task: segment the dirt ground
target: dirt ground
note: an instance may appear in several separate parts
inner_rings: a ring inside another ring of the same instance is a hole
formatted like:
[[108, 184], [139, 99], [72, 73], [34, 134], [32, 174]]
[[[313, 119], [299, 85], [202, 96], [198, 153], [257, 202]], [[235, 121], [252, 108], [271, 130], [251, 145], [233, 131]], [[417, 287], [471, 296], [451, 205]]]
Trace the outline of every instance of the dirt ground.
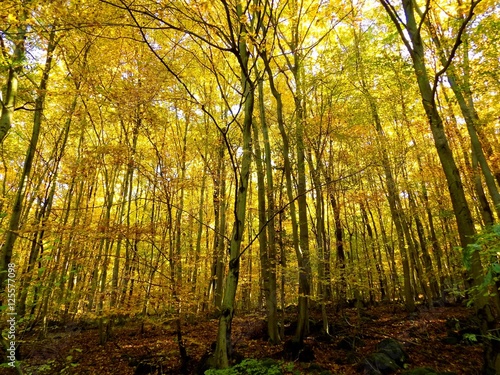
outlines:
[[[440, 372], [449, 372], [458, 375], [475, 375], [481, 373], [482, 357], [482, 345], [474, 340], [472, 311], [462, 306], [436, 307], [431, 309], [421, 306], [416, 313], [409, 315], [401, 306], [385, 305], [360, 310], [353, 308], [329, 315], [330, 336], [320, 332], [321, 322], [319, 312], [311, 312], [311, 333], [305, 342], [314, 351], [314, 361], [307, 363], [302, 363], [283, 352], [284, 345], [271, 346], [265, 338], [264, 313], [237, 314], [234, 321], [232, 338], [235, 356], [239, 358], [273, 358], [283, 365], [284, 373], [304, 374], [328, 370], [334, 375], [346, 375], [357, 374], [358, 363], [365, 357], [375, 351], [376, 344], [385, 338], [394, 338], [401, 342], [410, 358], [406, 368], [430, 367]], [[68, 374], [72, 375], [89, 374], [95, 375], [118, 374], [180, 374], [180, 358], [174, 321], [170, 319], [148, 319], [141, 334], [141, 322], [134, 320], [126, 321], [113, 329], [113, 337], [104, 345], [98, 345], [99, 335], [95, 327], [78, 323], [62, 326], [53, 325], [44, 339], [39, 339], [39, 333], [35, 330], [22, 336], [19, 353], [24, 374]], [[196, 374], [201, 358], [209, 351], [217, 333], [217, 320], [202, 316], [185, 317], [182, 324], [183, 338], [190, 358], [189, 373]], [[293, 336], [293, 311], [285, 316], [286, 340]], [[355, 347], [351, 348], [341, 344], [346, 339], [355, 338]], [[0, 368], [0, 374], [15, 374], [12, 369]]]

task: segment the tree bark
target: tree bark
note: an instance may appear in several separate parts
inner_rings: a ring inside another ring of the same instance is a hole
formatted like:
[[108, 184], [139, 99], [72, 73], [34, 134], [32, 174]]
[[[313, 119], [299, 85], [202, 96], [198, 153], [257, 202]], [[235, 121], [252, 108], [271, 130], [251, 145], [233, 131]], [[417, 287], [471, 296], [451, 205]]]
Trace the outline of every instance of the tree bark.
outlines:
[[[0, 250], [0, 286], [2, 290], [7, 277], [8, 266], [11, 261], [14, 245], [18, 236], [21, 216], [26, 193], [26, 182], [30, 176], [41, 130], [46, 95], [50, 71], [52, 67], [53, 55], [56, 45], [55, 32], [53, 28], [50, 33], [47, 49], [47, 55], [39, 87], [37, 89], [37, 96], [35, 100], [35, 108], [32, 133], [28, 150], [26, 155], [20, 180], [18, 184], [17, 192], [14, 203], [6, 235], [5, 240]], [[11, 114], [6, 114], [9, 118], [11, 120]], [[4, 111], [10, 112], [9, 108]], [[3, 138], [8, 130], [8, 129], [6, 129]], [[4, 112], [2, 107], [2, 117]], [[0, 141], [2, 136], [0, 132]], [[1, 298], [3, 302], [3, 295]]]
[[[234, 222], [230, 241], [229, 258], [229, 266], [221, 309], [214, 359], [217, 368], [227, 368], [232, 351], [231, 339], [232, 323], [234, 314], [235, 300], [239, 277], [240, 259], [240, 249], [244, 234], [248, 188], [252, 158], [252, 131], [254, 100], [254, 84], [251, 80], [249, 65], [250, 57], [247, 48], [246, 38], [239, 36], [237, 48], [237, 57], [239, 61], [244, 113], [242, 128], [242, 147], [241, 166], [240, 170], [233, 170], [236, 178], [234, 212]], [[238, 3], [235, 10], [239, 19], [243, 16], [243, 4]], [[247, 31], [243, 23], [238, 26], [241, 33]]]
[[[25, 56], [25, 43], [27, 31], [27, 25], [26, 21], [27, 17], [27, 9], [23, 7], [22, 11], [19, 18], [18, 25], [13, 26], [17, 31], [8, 34], [15, 36], [12, 41], [14, 45], [10, 63], [8, 67], [7, 82], [5, 90], [2, 90], [4, 94], [1, 101], [0, 122], [0, 144], [2, 144], [12, 126], [12, 121], [15, 108], [16, 100], [18, 94], [19, 76], [22, 72]], [[4, 45], [4, 41], [1, 39], [2, 52], [7, 50]]]

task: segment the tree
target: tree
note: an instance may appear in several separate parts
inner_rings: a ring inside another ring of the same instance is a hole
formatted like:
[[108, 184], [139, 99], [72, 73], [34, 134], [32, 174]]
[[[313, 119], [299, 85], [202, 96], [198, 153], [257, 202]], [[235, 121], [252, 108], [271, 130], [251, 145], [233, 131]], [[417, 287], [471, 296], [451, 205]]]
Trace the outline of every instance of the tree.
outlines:
[[19, 81], [19, 77], [23, 69], [25, 62], [25, 44], [29, 14], [28, 7], [30, 0], [24, 1], [18, 2], [4, 2], [2, 18], [8, 22], [4, 30], [0, 31], [1, 62], [7, 71], [7, 77], [6, 82], [2, 84], [2, 90], [0, 118], [0, 144], [3, 142], [8, 132], [12, 126], [13, 115], [16, 108], [16, 100], [18, 95]]
[[[443, 60], [443, 68], [437, 72], [431, 84], [428, 74], [424, 45], [421, 33], [421, 27], [425, 22], [430, 10], [430, 2], [427, 2], [424, 12], [418, 10], [418, 6], [412, 0], [402, 0], [402, 6], [406, 22], [402, 21], [393, 5], [385, 0], [380, 0], [395, 26], [412, 59], [415, 74], [423, 104], [434, 138], [435, 146], [446, 178], [460, 237], [460, 241], [463, 249], [472, 243], [475, 232], [472, 216], [465, 196], [459, 171], [456, 164], [445, 133], [442, 120], [437, 107], [436, 94], [439, 77], [447, 72], [454, 58], [467, 24], [473, 18], [474, 10], [479, 3], [472, 1], [456, 35], [454, 43], [447, 60]], [[477, 296], [475, 305], [479, 315], [483, 322], [482, 331], [487, 336], [488, 327], [495, 319], [484, 296]], [[473, 285], [477, 286], [482, 283], [482, 265], [478, 252], [472, 254], [471, 267], [471, 275], [473, 279]], [[485, 363], [485, 373], [495, 373], [497, 364], [496, 354], [488, 353]], [[404, 30], [409, 34], [409, 40], [405, 35]], [[417, 23], [417, 14], [421, 16]], [[479, 150], [475, 144], [476, 154]]]
[[11, 261], [14, 245], [17, 238], [23, 206], [26, 194], [26, 182], [30, 175], [41, 129], [44, 108], [50, 72], [51, 71], [54, 51], [57, 44], [55, 29], [51, 29], [46, 49], [46, 59], [39, 85], [37, 88], [37, 94], [35, 100], [35, 108], [33, 120], [33, 128], [29, 146], [26, 155], [22, 172], [17, 189], [17, 192], [13, 207], [5, 240], [0, 250], [0, 285], [4, 285], [7, 278], [7, 269]]

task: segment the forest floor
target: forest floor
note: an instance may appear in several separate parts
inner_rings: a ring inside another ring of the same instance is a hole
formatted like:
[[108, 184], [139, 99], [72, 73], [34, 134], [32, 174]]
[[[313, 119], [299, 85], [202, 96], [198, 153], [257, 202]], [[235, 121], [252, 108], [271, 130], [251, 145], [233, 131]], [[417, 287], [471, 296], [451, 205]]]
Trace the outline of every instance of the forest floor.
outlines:
[[[329, 316], [331, 338], [314, 329], [321, 325], [320, 313], [311, 312], [311, 335], [305, 340], [314, 351], [314, 360], [308, 364], [294, 361], [283, 351], [284, 345], [271, 346], [265, 339], [264, 313], [240, 314], [235, 317], [232, 335], [235, 353], [244, 358], [272, 358], [282, 365], [285, 374], [305, 374], [328, 370], [334, 375], [345, 375], [358, 374], [358, 363], [366, 356], [375, 351], [376, 344], [385, 338], [396, 338], [403, 346], [409, 356], [406, 368], [429, 367], [441, 372], [449, 372], [458, 375], [473, 375], [481, 373], [482, 344], [473, 342], [475, 337], [467, 334], [467, 329], [473, 325], [472, 311], [462, 306], [428, 308], [420, 306], [416, 313], [408, 315], [401, 306], [383, 305], [366, 309], [345, 309], [341, 312]], [[37, 374], [92, 374], [180, 374], [180, 360], [175, 321], [165, 319], [161, 321], [148, 321], [142, 334], [140, 321], [127, 321], [121, 326], [114, 327], [112, 338], [104, 345], [99, 345], [99, 332], [96, 327], [81, 322], [63, 326], [51, 326], [45, 338], [40, 339], [36, 330], [23, 335], [19, 352], [24, 375]], [[182, 323], [182, 335], [190, 359], [189, 373], [196, 374], [201, 358], [206, 354], [215, 339], [218, 321], [201, 315]], [[0, 367], [0, 374], [14, 374], [14, 370]], [[286, 313], [285, 322], [291, 323], [295, 313]], [[356, 336], [354, 348], [344, 344]], [[292, 338], [292, 327], [287, 327], [290, 334], [285, 339]]]

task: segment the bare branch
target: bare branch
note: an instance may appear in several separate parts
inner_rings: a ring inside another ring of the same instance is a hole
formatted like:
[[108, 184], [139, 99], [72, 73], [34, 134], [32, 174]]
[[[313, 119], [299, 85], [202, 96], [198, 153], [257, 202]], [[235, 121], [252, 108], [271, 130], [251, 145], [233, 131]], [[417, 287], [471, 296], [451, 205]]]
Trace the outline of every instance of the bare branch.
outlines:
[[396, 10], [388, 0], [380, 0], [380, 2], [384, 8], [391, 19], [397, 30], [403, 42], [411, 55], [415, 54], [414, 53], [413, 48], [411, 44], [406, 37], [404, 33], [403, 26], [406, 30], [407, 26], [406, 25], [397, 14]]
[[426, 3], [424, 12], [421, 12], [420, 8], [416, 2], [415, 0], [414, 7], [421, 18], [418, 26], [417, 31], [419, 34], [421, 31], [421, 29], [424, 23], [428, 13], [430, 10], [430, 0], [426, 0]]
[[472, 0], [467, 16], [462, 23], [460, 27], [453, 47], [450, 52], [449, 56], [442, 69], [435, 74], [432, 90], [432, 94], [433, 98], [435, 97], [440, 77], [445, 74], [447, 70], [451, 64], [459, 47], [462, 43], [462, 36], [466, 30], [467, 25], [472, 19], [474, 15], [474, 8], [483, 0], [474, 1]]
[[[305, 195], [316, 189], [318, 187], [312, 187], [303, 193], [296, 196], [290, 201], [285, 204], [281, 207], [276, 210], [271, 216], [263, 225], [258, 232], [240, 253], [239, 256], [240, 257], [244, 254], [257, 239], [261, 233], [265, 230], [267, 226], [277, 215], [281, 213], [289, 206], [294, 202], [304, 195]], [[328, 186], [328, 185], [336, 183], [355, 176], [363, 172], [367, 169], [373, 165], [369, 164], [357, 171], [345, 176], [341, 176], [340, 178], [334, 180], [330, 180], [320, 184], [320, 187]]]
[[[134, 8], [130, 5], [125, 4], [124, 0], [119, 0], [122, 6], [118, 4], [111, 2], [107, 0], [99, 0], [102, 2], [112, 6], [126, 11], [130, 14], [141, 14], [146, 16], [165, 25], [166, 26], [162, 26], [150, 27], [146, 29], [151, 29], [162, 30], [169, 29], [185, 33], [197, 38], [201, 40], [208, 45], [215, 48], [225, 51], [230, 52], [234, 52], [234, 46], [224, 47], [214, 43], [205, 37], [197, 33], [182, 26], [175, 25], [159, 17], [148, 10], [142, 10]], [[147, 28], [139, 24], [137, 18], [134, 18], [135, 25], [143, 31]], [[220, 31], [220, 29], [213, 25], [212, 26]]]

